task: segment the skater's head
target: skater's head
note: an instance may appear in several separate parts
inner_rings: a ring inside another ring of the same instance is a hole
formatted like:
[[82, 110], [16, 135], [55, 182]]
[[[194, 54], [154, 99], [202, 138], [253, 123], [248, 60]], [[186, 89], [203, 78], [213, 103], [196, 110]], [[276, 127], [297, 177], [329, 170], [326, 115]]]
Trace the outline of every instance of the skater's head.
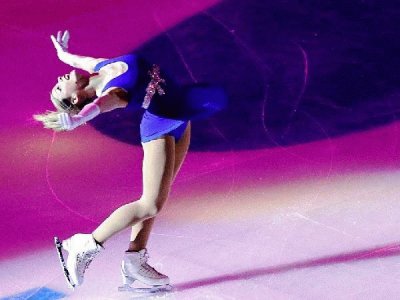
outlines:
[[88, 103], [89, 98], [84, 88], [88, 85], [89, 81], [89, 77], [78, 73], [74, 69], [68, 74], [58, 77], [56, 84], [51, 91], [50, 96], [51, 100], [53, 104], [57, 109], [59, 111], [75, 112], [76, 113], [80, 111], [84, 105]]

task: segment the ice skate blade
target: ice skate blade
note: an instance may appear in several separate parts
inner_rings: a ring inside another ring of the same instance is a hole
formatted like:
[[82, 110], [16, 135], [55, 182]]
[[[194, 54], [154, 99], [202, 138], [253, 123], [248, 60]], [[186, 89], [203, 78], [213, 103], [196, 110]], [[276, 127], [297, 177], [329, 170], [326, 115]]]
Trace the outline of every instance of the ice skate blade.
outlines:
[[150, 294], [154, 294], [165, 293], [173, 291], [173, 287], [170, 285], [157, 286], [141, 287], [133, 287], [127, 284], [123, 284], [125, 285], [118, 287], [118, 291], [121, 292], [130, 292], [137, 293]]
[[69, 271], [68, 270], [66, 266], [65, 260], [63, 256], [62, 249], [63, 249], [62, 244], [58, 237], [54, 237], [54, 241], [56, 248], [58, 256], [62, 269], [63, 273], [68, 285], [68, 287], [74, 290], [75, 286], [70, 277]]

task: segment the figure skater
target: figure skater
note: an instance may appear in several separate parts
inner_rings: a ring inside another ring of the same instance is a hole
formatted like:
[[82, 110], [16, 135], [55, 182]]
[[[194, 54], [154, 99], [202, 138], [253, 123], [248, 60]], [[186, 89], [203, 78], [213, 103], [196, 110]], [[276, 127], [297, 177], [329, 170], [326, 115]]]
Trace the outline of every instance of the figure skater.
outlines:
[[[121, 269], [124, 286], [127, 287], [136, 280], [151, 286], [167, 286], [170, 281], [168, 276], [160, 273], [147, 263], [148, 255], [146, 247], [155, 218], [166, 202], [173, 182], [184, 160], [189, 147], [191, 131], [191, 119], [210, 115], [227, 105], [224, 90], [214, 86], [204, 86], [180, 87], [174, 81], [163, 75], [158, 66], [151, 66], [135, 54], [126, 55], [110, 59], [86, 57], [72, 54], [68, 52], [69, 31], [58, 32], [57, 37], [52, 35], [51, 39], [61, 61], [75, 68], [83, 70], [90, 74], [82, 74], [73, 70], [69, 73], [59, 77], [51, 92], [50, 99], [57, 110], [33, 116], [36, 120], [41, 121], [45, 127], [58, 131], [70, 131], [103, 113], [119, 108], [123, 108], [129, 105], [144, 110], [140, 126], [141, 143], [144, 151], [143, 164], [143, 190], [140, 199], [128, 203], [118, 208], [90, 234], [76, 234], [61, 242], [56, 236], [55, 240], [68, 283], [72, 288], [82, 284], [85, 271], [93, 259], [103, 248], [104, 243], [115, 234], [128, 227], [132, 227], [130, 242], [122, 260]], [[61, 250], [68, 251], [68, 256], [66, 265]]]

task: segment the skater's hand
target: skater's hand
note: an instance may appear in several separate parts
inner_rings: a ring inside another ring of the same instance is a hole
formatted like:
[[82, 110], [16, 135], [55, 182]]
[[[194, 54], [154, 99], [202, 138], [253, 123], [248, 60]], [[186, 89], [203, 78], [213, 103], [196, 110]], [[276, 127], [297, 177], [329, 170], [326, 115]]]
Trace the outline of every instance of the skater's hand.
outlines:
[[38, 115], [34, 116], [35, 120], [42, 122], [45, 128], [52, 129], [56, 131], [69, 131], [74, 129], [99, 115], [101, 112], [100, 106], [93, 102], [84, 106], [84, 108], [77, 114], [67, 112], [63, 111], [52, 112], [48, 112], [42, 115]]
[[56, 50], [59, 60], [73, 67], [74, 68], [78, 68], [86, 71], [91, 74], [96, 73], [94, 69], [99, 62], [106, 60], [105, 58], [96, 58], [84, 56], [79, 55], [70, 53], [68, 47], [68, 43], [70, 38], [70, 34], [68, 30], [63, 31], [58, 31], [57, 36], [51, 35], [50, 37], [53, 44]]
[[52, 129], [56, 131], [63, 131], [68, 130], [68, 126], [65, 124], [68, 124], [68, 118], [71, 118], [66, 116], [66, 115], [70, 116], [67, 113], [63, 112], [49, 112], [43, 115], [36, 116], [36, 120], [41, 121], [43, 124], [45, 128]]
[[69, 31], [67, 30], [65, 30], [63, 34], [61, 31], [58, 31], [57, 35], [57, 39], [54, 35], [51, 35], [50, 37], [57, 52], [57, 54], [60, 58], [61, 53], [68, 52], [68, 44], [70, 36]]
[[70, 114], [66, 112], [62, 112], [58, 111], [59, 112], [48, 112], [45, 117], [41, 118], [37, 118], [37, 120], [43, 122], [44, 127], [50, 129], [52, 129], [56, 131], [68, 131], [72, 130], [81, 125], [84, 123], [81, 116], [77, 115], [71, 116]]

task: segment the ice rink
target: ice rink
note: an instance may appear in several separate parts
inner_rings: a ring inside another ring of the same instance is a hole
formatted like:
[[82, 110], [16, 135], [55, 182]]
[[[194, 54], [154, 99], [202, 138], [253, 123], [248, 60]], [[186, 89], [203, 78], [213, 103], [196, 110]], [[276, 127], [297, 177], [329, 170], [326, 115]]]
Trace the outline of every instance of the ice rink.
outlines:
[[[0, 299], [266, 299], [398, 299], [400, 291], [400, 244], [398, 230], [400, 214], [400, 122], [399, 38], [398, 23], [400, 12], [395, 1], [326, 1], [322, 4], [317, 1], [210, 0], [192, 1], [177, 0], [163, 1], [35, 1], [21, 0], [0, 4], [0, 61], [3, 66], [0, 123], [0, 182], [1, 186], [0, 259]], [[193, 122], [192, 145], [165, 207], [157, 218], [148, 246], [150, 264], [170, 277], [173, 291], [159, 294], [120, 292], [120, 263], [129, 241], [129, 230], [120, 232], [105, 244], [105, 248], [86, 271], [84, 284], [73, 291], [67, 287], [53, 243], [54, 235], [64, 239], [78, 232], [90, 232], [118, 206], [140, 198], [142, 149], [138, 137], [140, 113], [122, 109], [106, 114], [71, 132], [53, 133], [32, 120], [32, 115], [50, 109], [49, 92], [59, 76], [71, 69], [57, 60], [49, 35], [65, 29], [71, 31], [70, 52], [97, 57], [112, 57], [133, 52], [140, 52], [174, 74], [183, 83], [215, 82], [225, 86], [230, 100], [228, 107], [210, 118]]]

